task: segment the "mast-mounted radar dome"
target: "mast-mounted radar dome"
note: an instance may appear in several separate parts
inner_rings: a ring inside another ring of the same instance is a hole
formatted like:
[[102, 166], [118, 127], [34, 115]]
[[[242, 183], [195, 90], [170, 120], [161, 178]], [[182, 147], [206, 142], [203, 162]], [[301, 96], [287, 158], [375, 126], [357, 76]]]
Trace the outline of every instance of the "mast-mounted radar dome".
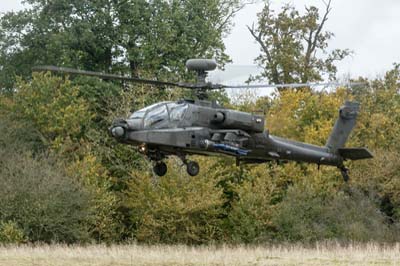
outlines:
[[200, 72], [216, 70], [217, 64], [214, 59], [190, 59], [186, 62], [186, 66], [188, 70], [196, 71]]

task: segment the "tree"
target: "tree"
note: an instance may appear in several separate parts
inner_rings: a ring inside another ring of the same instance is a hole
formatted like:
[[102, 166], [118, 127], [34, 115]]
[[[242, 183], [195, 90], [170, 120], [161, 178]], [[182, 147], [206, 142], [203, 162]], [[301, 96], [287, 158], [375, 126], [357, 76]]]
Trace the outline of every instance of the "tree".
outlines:
[[260, 46], [261, 53], [255, 60], [264, 70], [260, 75], [251, 79], [258, 79], [267, 78], [275, 84], [286, 83], [321, 81], [326, 74], [332, 80], [335, 76], [337, 69], [334, 63], [343, 59], [351, 53], [348, 49], [342, 50], [336, 49], [328, 53], [328, 41], [335, 35], [331, 32], [323, 30], [329, 14], [331, 10], [331, 0], [326, 3], [326, 8], [321, 20], [318, 8], [313, 6], [307, 7], [304, 15], [301, 15], [293, 6], [288, 4], [284, 6], [280, 12], [276, 15], [271, 9], [269, 1], [266, 3], [263, 9], [258, 15], [258, 22], [257, 26], [248, 27], [249, 31], [253, 37]]
[[[130, 230], [137, 241], [146, 243], [189, 244], [206, 244], [212, 242], [220, 241], [222, 237], [222, 220], [224, 212], [223, 205], [224, 202], [222, 189], [217, 186], [220, 178], [209, 171], [202, 171], [199, 178], [192, 179], [188, 179], [182, 176], [182, 170], [174, 160], [169, 160], [170, 169], [168, 178], [162, 178], [156, 181], [148, 173], [138, 169], [132, 172], [132, 179], [128, 184], [128, 189], [124, 199], [124, 203], [129, 210], [130, 218], [133, 227]], [[214, 161], [203, 158], [199, 158], [204, 165], [212, 169], [215, 165]]]
[[0, 18], [0, 66], [2, 70], [0, 77], [0, 88], [13, 88], [15, 75], [30, 76], [32, 66], [47, 64], [62, 65], [106, 72], [120, 72], [136, 76], [155, 76], [159, 78], [180, 79], [185, 75], [185, 59], [196, 57], [214, 57], [221, 64], [228, 61], [222, 37], [229, 31], [233, 15], [245, 5], [241, 0], [208, 0], [204, 1], [156, 0], [152, 1], [140, 0], [116, 0], [78, 1], [56, 0], [52, 1], [30, 0], [26, 1], [33, 8], [15, 13], [8, 13]]
[[65, 140], [71, 140], [77, 143], [82, 139], [87, 132], [86, 126], [90, 128], [90, 124], [93, 114], [89, 112], [89, 107], [85, 100], [79, 96], [79, 87], [73, 85], [70, 81], [57, 77], [50, 76], [49, 74], [34, 74], [31, 82], [25, 82], [21, 80], [16, 85], [18, 91], [14, 96], [12, 103], [7, 107], [16, 121], [29, 121], [42, 137], [44, 144], [57, 148], [61, 143], [68, 142]]
[[[107, 168], [107, 164], [102, 164], [102, 159], [106, 160], [108, 154], [104, 154], [103, 150], [107, 151], [109, 139], [106, 134], [100, 135], [97, 131], [101, 130], [102, 124], [98, 117], [93, 114], [92, 110], [96, 110], [101, 103], [96, 101], [97, 95], [93, 89], [91, 97], [82, 93], [83, 89], [62, 78], [44, 74], [36, 73], [30, 82], [19, 81], [16, 85], [17, 89], [11, 101], [6, 97], [0, 98], [0, 107], [4, 113], [4, 118], [0, 115], [1, 123], [0, 131], [5, 138], [0, 138], [0, 147], [12, 146], [3, 153], [6, 154], [16, 146], [14, 142], [22, 142], [22, 146], [35, 152], [36, 156], [41, 156], [41, 151], [45, 150], [44, 154], [52, 154], [59, 162], [58, 171], [63, 170], [63, 177], [77, 181], [91, 195], [90, 206], [93, 212], [89, 213], [85, 224], [88, 235], [97, 240], [117, 240], [122, 231], [119, 222], [118, 205], [118, 199], [112, 188], [114, 184], [112, 175]], [[35, 182], [43, 182], [35, 176], [40, 174], [33, 171], [30, 187]], [[106, 147], [102, 149], [98, 148], [100, 142]], [[11, 168], [10, 173], [16, 170]], [[12, 123], [6, 123], [9, 119]], [[32, 168], [40, 164], [36, 163]], [[108, 107], [105, 103], [103, 107]]]
[[[383, 77], [370, 81], [368, 86], [353, 89], [356, 100], [360, 102], [363, 109], [359, 119], [360, 122], [356, 132], [359, 141], [357, 145], [364, 145], [371, 148], [388, 149], [393, 149], [400, 150], [399, 142], [400, 134], [400, 98], [399, 89], [400, 85], [398, 81], [400, 78], [400, 64], [395, 64], [393, 68], [385, 73]], [[360, 80], [364, 82], [368, 82], [365, 80]]]

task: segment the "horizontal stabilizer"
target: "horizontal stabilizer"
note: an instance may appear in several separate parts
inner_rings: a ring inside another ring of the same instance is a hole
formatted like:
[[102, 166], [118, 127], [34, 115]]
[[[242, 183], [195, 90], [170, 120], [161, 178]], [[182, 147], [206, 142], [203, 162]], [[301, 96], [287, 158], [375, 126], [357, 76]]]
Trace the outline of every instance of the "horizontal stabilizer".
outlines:
[[357, 160], [372, 158], [373, 158], [373, 156], [371, 152], [366, 148], [340, 148], [339, 147], [338, 152], [344, 159]]

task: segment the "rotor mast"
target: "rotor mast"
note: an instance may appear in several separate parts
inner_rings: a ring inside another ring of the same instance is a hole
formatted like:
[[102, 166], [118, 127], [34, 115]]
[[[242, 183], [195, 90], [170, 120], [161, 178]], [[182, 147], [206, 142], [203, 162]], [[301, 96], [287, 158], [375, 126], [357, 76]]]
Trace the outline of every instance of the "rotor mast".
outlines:
[[217, 63], [212, 59], [190, 59], [186, 62], [186, 66], [189, 71], [195, 71], [197, 74], [197, 83], [194, 89], [195, 89], [196, 96], [201, 100], [207, 99], [207, 91], [211, 89], [214, 89], [211, 83], [206, 83], [206, 79], [208, 75], [208, 71], [212, 71], [216, 69], [217, 65]]

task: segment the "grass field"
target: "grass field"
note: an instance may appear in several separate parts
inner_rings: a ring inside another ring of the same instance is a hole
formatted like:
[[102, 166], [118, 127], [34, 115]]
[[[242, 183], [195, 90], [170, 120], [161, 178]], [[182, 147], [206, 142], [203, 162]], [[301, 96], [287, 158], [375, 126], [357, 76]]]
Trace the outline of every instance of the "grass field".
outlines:
[[400, 265], [400, 244], [388, 246], [382, 246], [374, 244], [350, 245], [343, 247], [337, 244], [317, 245], [312, 248], [306, 248], [294, 245], [264, 247], [260, 246], [254, 247], [197, 247], [175, 246], [140, 246], [136, 245], [116, 246], [90, 246], [84, 247], [74, 246], [70, 247], [64, 246], [8, 246], [0, 247], [0, 265], [15, 266], [33, 265], [38, 266], [70, 266], [75, 265], [94, 266], [149, 265], [163, 265], [167, 266], [180, 265], [281, 265]]

